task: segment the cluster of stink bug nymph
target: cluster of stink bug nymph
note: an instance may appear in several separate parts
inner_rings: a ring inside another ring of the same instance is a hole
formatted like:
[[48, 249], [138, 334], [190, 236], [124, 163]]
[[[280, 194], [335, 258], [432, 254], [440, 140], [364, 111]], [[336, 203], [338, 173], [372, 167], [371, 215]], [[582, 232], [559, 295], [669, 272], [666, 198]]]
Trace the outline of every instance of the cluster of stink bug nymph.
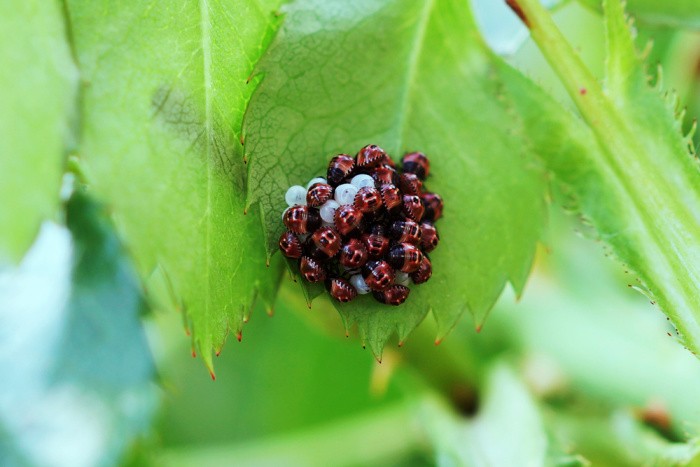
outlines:
[[344, 153], [331, 158], [325, 178], [313, 178], [305, 187], [293, 186], [286, 192], [285, 199], [289, 207], [283, 213], [283, 222], [287, 229], [279, 239], [279, 248], [286, 257], [297, 260], [301, 276], [309, 282], [324, 282], [332, 297], [341, 302], [349, 302], [359, 294], [373, 293], [374, 298], [383, 304], [398, 305], [404, 303], [410, 293], [409, 284], [423, 284], [432, 276], [432, 266], [428, 254], [438, 246], [439, 238], [434, 222], [442, 216], [443, 202], [439, 195], [424, 191], [423, 182], [429, 174], [430, 164], [425, 154], [415, 152], [404, 155], [399, 169], [382, 148], [375, 145], [369, 145], [362, 148], [354, 158]]

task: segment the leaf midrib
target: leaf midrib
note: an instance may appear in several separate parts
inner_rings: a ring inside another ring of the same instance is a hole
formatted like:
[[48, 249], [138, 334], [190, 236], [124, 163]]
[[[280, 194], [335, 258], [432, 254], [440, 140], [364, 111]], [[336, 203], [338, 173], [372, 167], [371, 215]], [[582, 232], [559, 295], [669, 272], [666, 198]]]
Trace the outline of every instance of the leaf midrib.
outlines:
[[[619, 113], [619, 110], [605, 94], [595, 78], [571, 49], [552, 20], [536, 0], [518, 0], [528, 18], [531, 34], [561, 78], [567, 90], [579, 108], [601, 147], [605, 156], [600, 164], [609, 167], [627, 195], [644, 228], [644, 234], [654, 240], [647, 247], [647, 256], [653, 258], [653, 263], [662, 266], [665, 276], [675, 278], [678, 270], [692, 273], [676, 251], [668, 257], [658, 245], [674, 244], [665, 240], [677, 237], [675, 229], [668, 233], [669, 226], [658, 230], [654, 221], [654, 207], [674, 206], [679, 201], [668, 191], [669, 184], [665, 180], [648, 186], [632, 182], [647, 179], [644, 163], [640, 164], [638, 155], [647, 153]], [[700, 323], [688, 305], [697, 301], [697, 296], [685, 280], [674, 280], [682, 292], [677, 294], [672, 286], [658, 287], [658, 291], [669, 300], [674, 308], [665, 310], [673, 318], [683, 316], [682, 320], [673, 323], [689, 337], [684, 344], [697, 352], [700, 335]], [[652, 200], [652, 210], [640, 200]], [[688, 224], [688, 219], [678, 217], [684, 224]], [[687, 324], [692, 324], [692, 332]], [[694, 193], [686, 188], [685, 192]]]
[[411, 111], [410, 102], [412, 98], [414, 86], [414, 82], [417, 72], [418, 65], [423, 51], [428, 24], [435, 4], [435, 0], [426, 0], [422, 10], [416, 27], [416, 31], [411, 46], [411, 51], [408, 58], [407, 71], [402, 90], [398, 112], [398, 120], [396, 124], [397, 137], [395, 150], [400, 152], [403, 141], [409, 115]]
[[212, 87], [211, 66], [211, 38], [210, 34], [211, 24], [207, 0], [199, 0], [200, 18], [200, 24], [202, 39], [202, 55], [204, 84], [205, 106], [206, 157], [207, 173], [207, 182], [206, 186], [207, 196], [205, 236], [205, 245], [206, 265], [205, 272], [204, 311], [208, 321], [210, 315], [211, 289], [210, 275], [211, 267], [211, 235], [212, 223], [211, 206], [213, 167], [211, 159], [211, 153], [213, 133], [212, 98], [211, 91]]

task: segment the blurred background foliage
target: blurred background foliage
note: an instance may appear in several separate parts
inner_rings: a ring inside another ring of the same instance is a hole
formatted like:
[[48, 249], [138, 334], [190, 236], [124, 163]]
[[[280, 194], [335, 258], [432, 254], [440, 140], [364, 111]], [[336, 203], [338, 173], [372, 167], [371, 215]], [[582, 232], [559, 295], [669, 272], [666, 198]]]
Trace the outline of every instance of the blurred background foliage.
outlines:
[[[320, 303], [310, 310], [286, 288], [272, 318], [257, 314], [241, 343], [233, 342], [217, 360], [217, 383], [205, 379], [200, 362], [182, 357], [190, 351], [174, 316], [157, 313], [151, 324], [164, 384], [164, 404], [152, 441], [159, 449], [147, 450], [150, 460], [175, 465], [218, 465], [229, 461], [249, 465], [273, 465], [282, 458], [294, 465], [432, 465], [437, 457], [447, 465], [516, 465], [524, 459], [550, 464], [640, 465], [684, 465], [694, 459], [698, 449], [694, 440], [700, 428], [700, 408], [696, 403], [700, 380], [696, 359], [674, 342], [664, 316], [637, 292], [625, 287], [625, 273], [601, 254], [601, 245], [570, 234], [576, 227], [571, 218], [553, 215], [551, 247], [542, 248], [525, 296], [517, 303], [509, 292], [502, 297], [486, 327], [478, 334], [464, 321], [447, 340], [434, 347], [432, 325], [427, 319], [402, 348], [388, 349], [381, 365], [324, 321], [335, 318], [329, 305]], [[493, 389], [488, 386], [495, 368], [507, 368], [507, 383], [498, 383], [499, 390], [511, 383], [523, 398], [507, 396], [497, 405], [506, 414], [483, 421], [494, 424], [491, 433], [469, 447], [467, 431], [476, 431]], [[529, 405], [537, 422], [520, 426]], [[538, 430], [544, 441], [538, 450], [535, 446]], [[394, 410], [404, 414], [396, 424]], [[372, 447], [379, 439], [384, 448]]]
[[[152, 460], [185, 465], [219, 464], [227, 461], [272, 466], [279, 458], [298, 465], [356, 465], [367, 463], [391, 465], [491, 465], [539, 465], [694, 465], [698, 450], [700, 371], [696, 360], [667, 334], [674, 332], [661, 312], [627, 284], [626, 274], [599, 243], [583, 238], [584, 226], [552, 206], [547, 244], [539, 250], [535, 267], [523, 298], [516, 302], [511, 292], [504, 294], [479, 335], [465, 319], [439, 347], [434, 346], [430, 319], [425, 321], [402, 348], [388, 349], [381, 365], [343, 336], [331, 307], [320, 301], [309, 311], [287, 278], [271, 320], [256, 312], [241, 343], [231, 342], [217, 360], [217, 384], [206, 381], [198, 361], [181, 358], [189, 351], [176, 317], [156, 313], [151, 335], [158, 336], [165, 400], [153, 442], [160, 446]], [[688, 107], [686, 129], [691, 127], [700, 98], [697, 68], [700, 63], [700, 33], [637, 23], [640, 44], [649, 39], [654, 43], [649, 63], [663, 67], [665, 87], [676, 90]], [[565, 91], [519, 22], [500, 2], [475, 1], [476, 16], [491, 47], [562, 101], [572, 106]], [[602, 76], [604, 52], [602, 19], [598, 13], [572, 1], [555, 8], [556, 22], [597, 76]], [[522, 407], [512, 407], [503, 421], [493, 416], [494, 431], [469, 447], [467, 431], [479, 429], [485, 398], [494, 397], [487, 384], [498, 365], [505, 366], [514, 386], [525, 393], [522, 404], [532, 404], [537, 426], [518, 426]], [[377, 418], [390, 417], [396, 409], [406, 411], [406, 420], [420, 420], [418, 429], [372, 423]], [[372, 445], [379, 438], [396, 449], [390, 454]], [[420, 410], [422, 405], [431, 405], [436, 397], [438, 408]], [[538, 448], [536, 440], [538, 429], [545, 439]], [[333, 431], [346, 441], [331, 441]], [[358, 434], [345, 431], [355, 423]]]
[[[240, 343], [231, 338], [216, 361], [216, 381], [212, 381], [192, 349], [181, 316], [154, 308], [143, 318], [148, 346], [135, 318], [143, 311], [141, 297], [102, 208], [85, 200], [78, 181], [75, 194], [63, 198], [69, 215], [45, 228], [31, 251], [41, 247], [44, 235], [55, 236], [53, 263], [33, 264], [49, 275], [39, 286], [48, 294], [54, 286], [68, 316], [109, 305], [110, 292], [130, 297], [131, 312], [125, 321], [98, 323], [85, 333], [100, 336], [122, 326], [128, 329], [111, 340], [90, 341], [38, 328], [27, 338], [26, 326], [11, 316], [31, 313], [38, 320], [52, 316], [46, 301], [31, 308], [9, 298], [23, 283], [21, 270], [0, 275], [0, 365], [7, 379], [0, 389], [0, 465], [10, 465], [386, 465], [699, 465], [700, 407], [700, 367], [696, 359], [673, 340], [673, 328], [657, 308], [629, 286], [626, 273], [597, 242], [584, 238], [585, 225], [551, 205], [547, 239], [538, 252], [535, 267], [522, 299], [506, 291], [479, 335], [465, 318], [439, 346], [434, 345], [435, 323], [426, 319], [401, 348], [389, 345], [380, 364], [352, 338], [346, 338], [335, 309], [324, 299], [317, 300], [310, 311], [297, 287], [286, 275], [271, 318], [258, 304]], [[700, 108], [700, 33], [637, 22], [640, 38], [654, 41], [650, 62], [662, 65], [665, 87], [676, 90], [687, 107], [687, 129]], [[572, 103], [517, 19], [499, 2], [475, 1], [477, 16], [490, 46], [566, 104]], [[603, 29], [599, 13], [575, 2], [552, 6], [557, 23], [594, 72], [603, 75]], [[94, 368], [82, 368], [74, 355], [107, 352]], [[35, 366], [41, 374], [50, 374], [39, 390], [28, 389], [33, 374], [24, 368]], [[80, 248], [87, 248], [101, 263], [86, 264]], [[140, 378], [127, 381], [119, 375], [125, 366]], [[62, 414], [55, 409], [73, 404], [80, 409]], [[74, 424], [62, 424], [60, 417], [69, 417]]]

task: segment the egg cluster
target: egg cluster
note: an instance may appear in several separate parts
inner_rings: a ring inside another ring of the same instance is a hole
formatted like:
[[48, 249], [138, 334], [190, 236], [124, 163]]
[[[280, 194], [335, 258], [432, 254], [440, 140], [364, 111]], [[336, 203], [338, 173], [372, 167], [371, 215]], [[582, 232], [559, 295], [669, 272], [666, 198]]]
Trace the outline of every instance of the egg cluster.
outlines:
[[285, 256], [298, 261], [300, 273], [309, 282], [324, 282], [332, 297], [340, 302], [349, 302], [359, 294], [373, 293], [374, 298], [384, 304], [401, 305], [410, 293], [409, 284], [421, 284], [429, 280], [432, 274], [432, 265], [427, 254], [437, 247], [439, 238], [434, 222], [442, 216], [443, 202], [439, 195], [424, 191], [423, 182], [429, 174], [429, 161], [424, 154], [417, 152], [404, 155], [399, 169], [385, 151], [375, 145], [368, 145], [361, 149], [354, 158], [345, 154], [337, 155], [330, 160], [326, 176], [312, 179], [305, 187], [293, 186], [286, 191], [285, 199], [288, 206], [283, 215], [283, 222], [287, 229], [279, 239], [279, 248]]

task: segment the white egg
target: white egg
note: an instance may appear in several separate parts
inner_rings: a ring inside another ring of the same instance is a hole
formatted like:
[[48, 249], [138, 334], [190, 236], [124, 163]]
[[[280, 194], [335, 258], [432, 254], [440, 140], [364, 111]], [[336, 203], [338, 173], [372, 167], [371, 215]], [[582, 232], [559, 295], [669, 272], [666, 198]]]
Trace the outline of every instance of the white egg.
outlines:
[[398, 272], [396, 275], [395, 279], [395, 283], [401, 285], [405, 286], [409, 286], [411, 282], [411, 280], [409, 274], [404, 272]]
[[335, 201], [342, 205], [349, 204], [353, 204], [355, 196], [359, 189], [357, 186], [350, 184], [340, 184], [335, 190]]
[[352, 286], [356, 289], [359, 294], [366, 294], [370, 292], [370, 289], [365, 282], [361, 274], [357, 274], [350, 277], [350, 282]]
[[307, 183], [306, 188], [307, 190], [313, 185], [317, 183], [322, 183], [326, 184], [327, 182], [325, 178], [321, 177], [317, 177], [312, 179]]
[[285, 195], [285, 200], [288, 206], [301, 205], [307, 205], [306, 197], [307, 191], [304, 187], [298, 185], [294, 185], [288, 189]]
[[359, 189], [365, 187], [375, 187], [375, 182], [373, 178], [369, 175], [365, 174], [360, 174], [353, 177], [350, 183], [355, 186]]
[[320, 207], [320, 216], [324, 223], [333, 224], [334, 220], [335, 210], [341, 205], [337, 201], [333, 200], [329, 200]]

